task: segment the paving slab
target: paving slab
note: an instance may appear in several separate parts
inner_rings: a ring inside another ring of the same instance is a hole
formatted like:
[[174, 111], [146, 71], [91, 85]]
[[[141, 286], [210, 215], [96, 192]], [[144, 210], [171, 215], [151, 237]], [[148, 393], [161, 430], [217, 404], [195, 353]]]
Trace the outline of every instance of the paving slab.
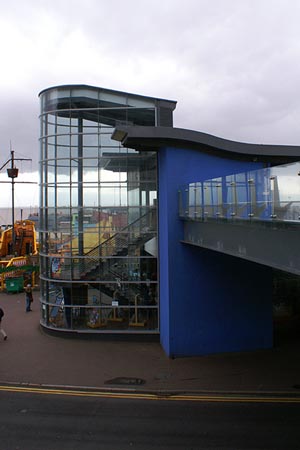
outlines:
[[274, 349], [249, 352], [231, 353], [172, 359], [168, 358], [158, 342], [145, 342], [120, 340], [76, 339], [57, 337], [44, 332], [40, 325], [40, 314], [39, 291], [34, 291], [33, 312], [25, 313], [25, 293], [14, 294], [0, 293], [0, 306], [6, 311], [2, 324], [8, 335], [8, 339], [4, 342], [0, 337], [0, 353], [1, 357], [0, 376], [0, 383], [27, 384], [55, 386], [68, 386], [81, 388], [145, 390], [155, 392], [250, 392], [260, 393], [267, 392], [300, 394], [300, 336], [299, 321], [289, 326], [289, 330], [283, 327], [275, 340]]

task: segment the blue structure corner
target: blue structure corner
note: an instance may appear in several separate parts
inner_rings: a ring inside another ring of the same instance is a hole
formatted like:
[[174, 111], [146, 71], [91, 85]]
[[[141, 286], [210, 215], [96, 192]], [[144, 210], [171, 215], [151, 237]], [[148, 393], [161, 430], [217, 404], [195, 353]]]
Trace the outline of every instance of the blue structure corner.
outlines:
[[242, 161], [224, 158], [204, 152], [200, 149], [163, 147], [158, 150], [159, 198], [159, 249], [160, 271], [160, 323], [161, 343], [168, 356], [173, 357], [190, 356], [224, 352], [252, 350], [272, 347], [273, 340], [272, 317], [272, 272], [271, 268], [209, 250], [195, 247], [182, 243], [183, 225], [179, 217], [177, 192], [180, 185], [244, 171], [262, 168], [262, 163]]

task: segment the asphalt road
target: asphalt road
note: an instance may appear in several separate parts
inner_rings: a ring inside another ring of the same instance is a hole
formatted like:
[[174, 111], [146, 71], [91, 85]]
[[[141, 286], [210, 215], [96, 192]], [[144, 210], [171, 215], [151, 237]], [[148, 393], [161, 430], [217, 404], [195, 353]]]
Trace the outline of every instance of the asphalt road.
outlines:
[[163, 450], [176, 449], [188, 450], [205, 449], [251, 449], [260, 450], [277, 449], [300, 449], [300, 403], [279, 403], [275, 401], [252, 403], [223, 400], [215, 401], [183, 401], [105, 398], [91, 397], [87, 395], [73, 396], [0, 391], [0, 450], [94, 450], [159, 449]]

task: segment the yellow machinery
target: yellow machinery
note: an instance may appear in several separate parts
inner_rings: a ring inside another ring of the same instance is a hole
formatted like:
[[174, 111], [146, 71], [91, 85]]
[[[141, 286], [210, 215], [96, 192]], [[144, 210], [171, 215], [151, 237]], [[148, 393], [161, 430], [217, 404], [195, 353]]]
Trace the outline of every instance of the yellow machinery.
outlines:
[[36, 283], [36, 277], [38, 269], [38, 252], [37, 235], [34, 222], [29, 220], [15, 221], [14, 229], [10, 228], [4, 230], [0, 230], [0, 290], [8, 288], [7, 281], [18, 280], [18, 284], [22, 284], [21, 288], [23, 289], [23, 283], [29, 282], [34, 286]]
[[[38, 251], [37, 247], [37, 243], [35, 225], [34, 221], [26, 220], [16, 221], [13, 229], [12, 227], [4, 230], [0, 230], [0, 258], [6, 258], [10, 255], [15, 256], [36, 255]], [[14, 239], [15, 241], [13, 246], [13, 230], [14, 232]]]

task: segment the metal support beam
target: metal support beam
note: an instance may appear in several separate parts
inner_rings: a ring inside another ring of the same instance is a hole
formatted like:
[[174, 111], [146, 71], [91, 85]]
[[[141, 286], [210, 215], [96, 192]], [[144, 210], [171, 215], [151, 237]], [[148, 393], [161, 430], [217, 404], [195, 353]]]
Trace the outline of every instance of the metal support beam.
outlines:
[[296, 222], [258, 221], [238, 221], [218, 220], [200, 221], [184, 220], [184, 236], [183, 243], [194, 245], [248, 260], [288, 272], [300, 275], [300, 223]]

